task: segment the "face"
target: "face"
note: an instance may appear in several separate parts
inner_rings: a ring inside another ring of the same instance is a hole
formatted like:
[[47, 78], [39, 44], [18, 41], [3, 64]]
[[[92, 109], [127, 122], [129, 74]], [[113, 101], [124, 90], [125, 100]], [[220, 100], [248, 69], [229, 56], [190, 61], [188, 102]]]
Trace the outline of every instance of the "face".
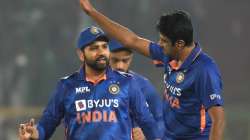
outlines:
[[133, 54], [127, 51], [123, 50], [121, 51], [115, 52], [111, 52], [110, 59], [110, 65], [113, 69], [125, 72], [127, 72], [131, 63], [133, 55], [131, 55]]
[[173, 44], [170, 40], [170, 39], [165, 36], [164, 35], [160, 33], [160, 38], [158, 43], [163, 49], [164, 54], [170, 56], [172, 58], [178, 58], [179, 53], [183, 48], [185, 44], [184, 44], [182, 40], [178, 40], [177, 42]]
[[172, 44], [169, 38], [168, 38], [162, 34], [160, 32], [160, 38], [158, 42], [158, 43], [163, 49], [164, 54], [169, 56], [172, 57], [174, 56], [175, 48]]
[[84, 62], [86, 66], [87, 66], [97, 71], [102, 71], [106, 69], [109, 64], [109, 56], [110, 54], [107, 42], [103, 41], [95, 41], [95, 42], [91, 44], [84, 48], [84, 49], [79, 55], [80, 60]]

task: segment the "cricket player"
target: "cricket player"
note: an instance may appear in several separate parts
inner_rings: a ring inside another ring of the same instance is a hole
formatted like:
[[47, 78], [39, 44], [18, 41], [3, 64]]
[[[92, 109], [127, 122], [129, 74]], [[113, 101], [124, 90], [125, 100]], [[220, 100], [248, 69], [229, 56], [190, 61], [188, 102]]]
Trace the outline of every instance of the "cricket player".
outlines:
[[215, 61], [204, 52], [203, 53], [201, 45], [193, 40], [193, 29], [190, 15], [184, 11], [175, 11], [161, 16], [157, 25], [157, 28], [159, 32], [159, 42], [155, 43], [146, 39], [140, 37], [128, 29], [111, 20], [96, 10], [88, 0], [80, 0], [80, 4], [83, 10], [111, 36], [120, 42], [126, 47], [134, 49], [140, 53], [154, 60], [158, 65], [162, 65], [164, 69], [165, 101], [163, 105], [164, 111], [164, 119], [166, 130], [163, 140], [221, 140], [223, 136], [224, 126], [224, 114], [222, 92], [222, 82], [220, 73]]
[[[110, 65], [113, 69], [128, 73], [133, 75], [141, 88], [142, 91], [144, 95], [150, 111], [154, 117], [157, 123], [153, 127], [158, 127], [160, 131], [159, 133], [162, 135], [164, 134], [164, 127], [162, 105], [162, 100], [159, 95], [159, 94], [155, 88], [148, 79], [141, 75], [129, 69], [131, 63], [133, 58], [133, 53], [131, 49], [123, 47], [119, 42], [113, 39], [112, 38], [109, 42], [109, 47], [111, 52], [110, 57]], [[144, 135], [142, 131], [136, 122], [137, 121], [134, 121], [133, 126], [133, 140], [142, 140], [144, 139]], [[132, 117], [133, 119], [133, 114]]]
[[130, 113], [131, 111], [135, 116], [136, 120], [141, 127], [147, 139], [151, 140], [161, 138], [158, 135], [158, 128], [153, 127], [156, 123], [148, 108], [143, 94], [138, 87], [136, 80], [131, 75], [112, 70], [109, 66], [109, 57], [110, 53], [108, 45], [108, 39], [105, 35], [102, 30], [93, 26], [82, 31], [80, 35], [77, 47], [77, 51], [79, 58], [83, 64], [79, 71], [75, 72], [71, 75], [63, 78], [59, 81], [57, 86], [41, 118], [36, 126], [32, 119], [31, 122], [21, 125], [19, 135], [21, 140], [35, 139], [36, 140], [48, 140], [62, 120], [63, 119], [65, 130], [65, 135], [67, 140], [131, 140], [132, 124]]

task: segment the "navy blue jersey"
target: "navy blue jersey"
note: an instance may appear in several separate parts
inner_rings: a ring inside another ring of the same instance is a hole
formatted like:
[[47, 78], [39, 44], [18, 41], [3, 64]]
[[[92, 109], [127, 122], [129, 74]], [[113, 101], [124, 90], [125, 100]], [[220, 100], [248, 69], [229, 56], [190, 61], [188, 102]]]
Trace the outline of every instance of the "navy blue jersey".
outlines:
[[[142, 93], [143, 93], [147, 103], [149, 109], [153, 116], [156, 121], [156, 123], [154, 126], [154, 127], [158, 127], [160, 131], [159, 132], [162, 136], [164, 133], [165, 128], [164, 127], [163, 116], [162, 99], [161, 99], [159, 94], [155, 88], [149, 80], [141, 75], [132, 71], [129, 71], [128, 73], [133, 75], [133, 76], [137, 82], [141, 89]], [[135, 122], [134, 120], [133, 127], [137, 127], [139, 125]], [[133, 119], [133, 116], [132, 117]]]
[[131, 110], [135, 115], [136, 120], [141, 127], [144, 133], [149, 140], [152, 139], [159, 138], [158, 129], [154, 127], [155, 122], [152, 115], [147, 108], [145, 99], [135, 80], [131, 76], [119, 73], [108, 68], [106, 74], [107, 79], [94, 84], [85, 80], [85, 76], [84, 67], [80, 71], [75, 73], [70, 76], [60, 80], [57, 87], [46, 108], [38, 124], [39, 138], [41, 140], [46, 140], [50, 138], [56, 128], [60, 123], [62, 118], [66, 129], [66, 139], [71, 140], [131, 140], [131, 134], [132, 122], [129, 114]]
[[180, 68], [176, 69], [171, 65], [172, 61], [167, 56], [163, 54], [163, 49], [159, 45], [155, 43], [150, 43], [150, 54], [152, 59], [156, 62], [164, 67], [164, 78], [165, 92], [164, 90], [165, 102], [163, 103], [164, 113], [164, 120], [166, 129], [165, 133], [165, 137], [168, 137], [173, 140], [178, 139], [193, 140], [197, 138], [208, 139], [211, 125], [211, 121], [207, 111], [211, 106], [219, 106], [223, 105], [223, 100], [221, 95], [222, 89], [222, 83], [220, 74], [218, 68], [213, 60], [208, 55], [203, 52], [198, 43], [181, 66]]

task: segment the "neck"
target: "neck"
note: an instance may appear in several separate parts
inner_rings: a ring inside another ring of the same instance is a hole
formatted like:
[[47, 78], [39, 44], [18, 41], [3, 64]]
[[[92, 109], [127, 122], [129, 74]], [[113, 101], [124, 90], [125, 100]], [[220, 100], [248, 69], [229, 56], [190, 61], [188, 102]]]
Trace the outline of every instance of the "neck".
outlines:
[[195, 47], [195, 43], [194, 42], [189, 46], [185, 46], [179, 53], [178, 60], [177, 58], [178, 63], [181, 63], [182, 64], [192, 51]]
[[90, 67], [85, 64], [85, 73], [86, 77], [91, 77], [91, 79], [96, 80], [103, 76], [106, 72], [106, 69], [105, 69], [101, 71], [96, 70]]

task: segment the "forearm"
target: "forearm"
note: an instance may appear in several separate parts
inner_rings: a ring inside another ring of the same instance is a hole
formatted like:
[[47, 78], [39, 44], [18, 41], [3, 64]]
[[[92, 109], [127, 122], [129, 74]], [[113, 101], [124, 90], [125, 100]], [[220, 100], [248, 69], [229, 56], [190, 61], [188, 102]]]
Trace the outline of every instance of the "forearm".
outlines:
[[89, 16], [93, 18], [104, 30], [106, 32], [111, 36], [118, 40], [118, 41], [123, 42], [121, 43], [127, 47], [129, 47], [132, 45], [128, 44], [137, 38], [137, 35], [135, 34], [127, 28], [111, 20], [110, 19], [99, 12], [95, 10], [91, 10], [93, 11], [89, 13]]
[[127, 47], [133, 49], [146, 56], [149, 56], [149, 50], [148, 48], [150, 41], [145, 39], [141, 38], [133, 32], [127, 28], [113, 21], [96, 10], [97, 9], [92, 8], [91, 10], [87, 12], [88, 15], [99, 25], [100, 25], [105, 32], [109, 34], [108, 35], [117, 40], [125, 47]]
[[208, 111], [212, 121], [212, 124], [210, 132], [209, 140], [222, 140], [223, 138], [224, 129], [225, 123], [224, 110], [222, 106], [214, 106], [212, 107], [208, 110]]
[[225, 124], [224, 120], [220, 120], [212, 122], [212, 125], [210, 133], [209, 140], [222, 140], [223, 138], [224, 128]]

